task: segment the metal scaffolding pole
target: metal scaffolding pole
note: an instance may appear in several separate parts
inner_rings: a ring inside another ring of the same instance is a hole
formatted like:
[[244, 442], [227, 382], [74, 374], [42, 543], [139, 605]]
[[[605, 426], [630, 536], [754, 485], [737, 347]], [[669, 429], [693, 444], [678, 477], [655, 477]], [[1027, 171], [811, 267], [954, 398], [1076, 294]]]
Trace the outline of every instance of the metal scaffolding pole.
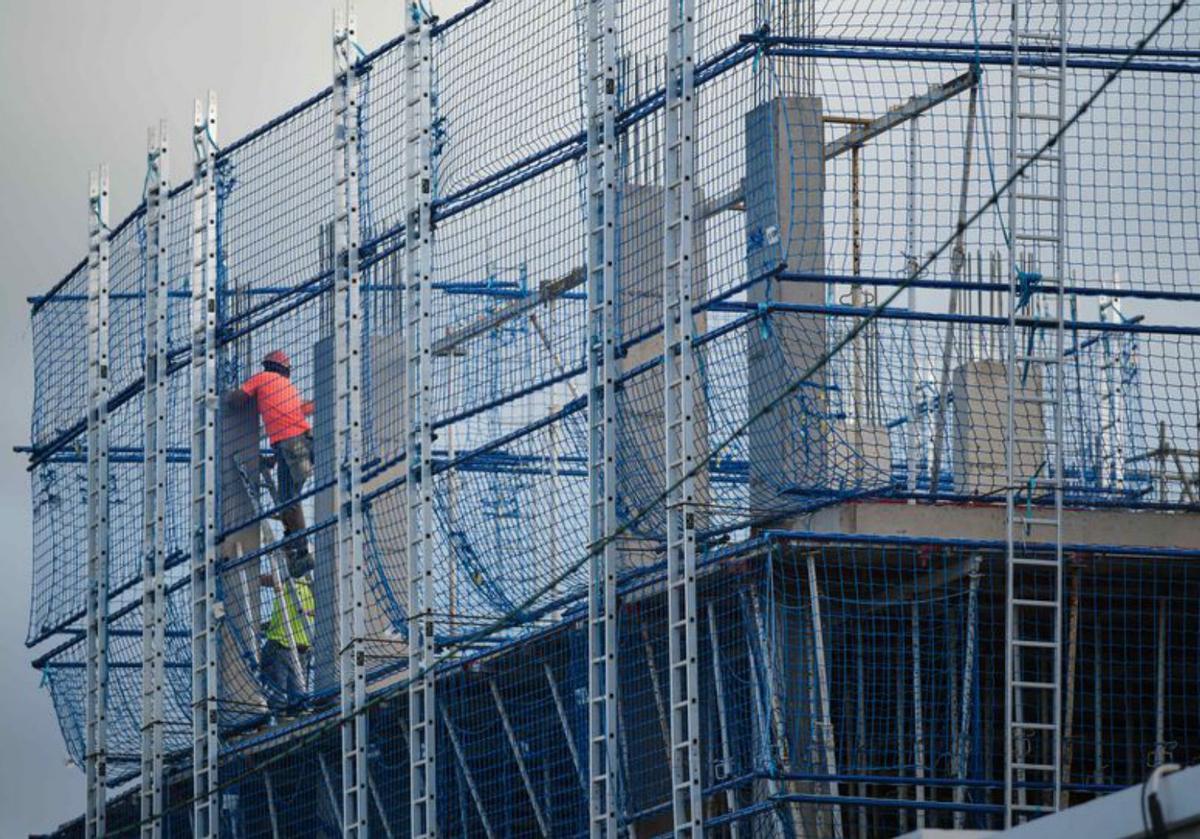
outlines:
[[406, 491], [407, 525], [409, 660], [412, 681], [409, 690], [411, 836], [435, 838], [438, 833], [436, 787], [437, 767], [436, 732], [434, 604], [433, 565], [432, 341], [431, 258], [433, 177], [430, 133], [432, 121], [431, 83], [432, 75], [431, 37], [433, 22], [425, 17], [419, 3], [410, 3], [411, 23], [405, 36], [404, 53], [406, 82], [405, 133], [405, 365]]
[[589, 480], [588, 664], [589, 832], [592, 839], [615, 839], [617, 832], [618, 768], [618, 680], [616, 604], [618, 553], [612, 537], [618, 526], [616, 502], [616, 338], [618, 173], [616, 123], [618, 107], [616, 46], [618, 33], [617, 0], [587, 0], [587, 247]]
[[167, 415], [169, 401], [167, 367], [169, 300], [169, 160], [166, 122], [149, 131], [145, 223], [145, 358], [143, 472], [143, 536], [141, 764], [140, 809], [142, 839], [161, 838], [164, 791], [164, 725], [166, 589], [165, 585], [166, 537], [167, 450], [169, 442]]
[[369, 834], [367, 687], [363, 644], [365, 635], [362, 483], [362, 301], [361, 297], [359, 185], [359, 129], [360, 85], [357, 68], [356, 11], [348, 1], [344, 12], [335, 10], [333, 33], [333, 109], [335, 218], [334, 229], [334, 319], [335, 436], [338, 598], [339, 628], [339, 668], [341, 715], [343, 835], [349, 839], [365, 839]]
[[108, 406], [110, 391], [109, 268], [110, 231], [109, 226], [109, 172], [106, 164], [89, 174], [88, 328], [87, 341], [88, 380], [87, 463], [88, 534], [87, 549], [86, 685], [85, 764], [87, 805], [85, 831], [88, 838], [105, 836], [107, 827], [106, 808], [108, 741], [108, 668], [109, 532], [109, 441]]
[[191, 566], [192, 642], [193, 832], [196, 837], [216, 837], [220, 830], [218, 778], [219, 743], [218, 720], [218, 629], [216, 620], [217, 594], [217, 502], [216, 435], [218, 397], [216, 351], [217, 276], [216, 183], [217, 129], [217, 97], [209, 91], [206, 108], [196, 99], [193, 132], [191, 324], [191, 467], [192, 543]]
[[[1062, 142], [1038, 157], [1040, 146], [1060, 131], [1065, 121], [1066, 49], [1066, 4], [1064, 0], [1012, 0], [1011, 116], [1009, 126], [1010, 173], [1030, 164], [1008, 195], [1009, 275], [1007, 346], [1006, 497], [1006, 539], [1005, 784], [1004, 823], [1007, 828], [1034, 815], [1056, 811], [1061, 803], [1063, 566], [1062, 544], [1065, 314], [1065, 148]], [[1037, 287], [1046, 282], [1054, 289], [1050, 313], [1044, 312]], [[1024, 546], [1031, 541], [1053, 544], [1053, 556], [1033, 555]], [[1028, 60], [1026, 52], [1057, 57], [1055, 65]], [[1025, 781], [1045, 786], [1049, 792], [1027, 792]], [[1052, 493], [1052, 510], [1039, 503], [1039, 494]], [[1043, 408], [1053, 412], [1052, 428], [1047, 431]], [[1034, 270], [1037, 265], [1049, 265], [1047, 277]]]
[[663, 283], [666, 505], [670, 720], [670, 753], [673, 825], [675, 837], [700, 837], [704, 834], [700, 743], [698, 637], [696, 594], [695, 482], [695, 380], [693, 291], [695, 190], [695, 0], [667, 0], [667, 62], [664, 164], [666, 179], [664, 194]]

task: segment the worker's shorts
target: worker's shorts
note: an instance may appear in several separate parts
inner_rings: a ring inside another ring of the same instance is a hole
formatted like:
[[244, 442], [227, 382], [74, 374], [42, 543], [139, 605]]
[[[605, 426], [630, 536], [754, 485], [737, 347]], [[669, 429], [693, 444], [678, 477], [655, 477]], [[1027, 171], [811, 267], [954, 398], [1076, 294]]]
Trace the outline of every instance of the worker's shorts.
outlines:
[[306, 433], [280, 441], [274, 445], [278, 463], [279, 494], [282, 501], [293, 498], [301, 492], [304, 485], [312, 475], [313, 469], [312, 453], [313, 445], [311, 433]]

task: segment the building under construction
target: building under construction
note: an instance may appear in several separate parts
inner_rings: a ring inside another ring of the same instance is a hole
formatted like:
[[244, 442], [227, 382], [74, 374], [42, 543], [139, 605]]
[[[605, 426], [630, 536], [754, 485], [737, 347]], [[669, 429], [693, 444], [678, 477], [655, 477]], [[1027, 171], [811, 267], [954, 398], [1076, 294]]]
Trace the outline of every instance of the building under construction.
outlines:
[[[249, 836], [889, 836], [922, 827], [999, 829], [1139, 783], [1157, 766], [1200, 762], [1200, 365], [1200, 171], [1196, 156], [1200, 11], [1141, 0], [932, 0], [901, 11], [871, 0], [479, 1], [450, 18], [413, 3], [406, 31], [360, 37], [351, 9], [332, 28], [332, 86], [240, 139], [222, 137], [215, 95], [196, 102], [191, 148], [169, 148], [165, 126], [151, 129], [145, 183], [111, 184], [111, 196], [138, 209], [112, 218], [107, 170], [92, 174], [88, 257], [31, 305], [36, 390], [30, 442], [34, 578], [28, 641], [87, 789], [83, 816], [60, 835]], [[270, 353], [308, 407], [309, 475], [264, 431], [264, 398], [244, 395]]]

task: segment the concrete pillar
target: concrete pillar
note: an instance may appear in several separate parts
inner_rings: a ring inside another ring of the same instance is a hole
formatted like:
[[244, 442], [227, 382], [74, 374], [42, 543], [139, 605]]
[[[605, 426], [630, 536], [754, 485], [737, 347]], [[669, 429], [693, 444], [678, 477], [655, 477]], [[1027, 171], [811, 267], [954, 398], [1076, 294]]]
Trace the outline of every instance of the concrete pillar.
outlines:
[[[392, 618], [397, 606], [404, 608], [407, 595], [404, 490], [402, 486], [374, 501], [366, 511], [367, 531], [364, 546], [366, 561], [366, 631], [369, 638], [381, 638], [393, 628]], [[370, 335], [364, 374], [370, 385], [364, 389], [366, 461], [394, 459], [403, 449], [403, 348], [400, 334]], [[336, 524], [316, 533], [313, 589], [316, 609], [314, 648], [314, 690], [319, 692], [338, 688], [337, 654], [339, 638]], [[332, 336], [320, 339], [313, 349], [315, 413], [313, 417], [315, 476], [318, 485], [336, 480], [334, 347]], [[316, 494], [314, 502], [314, 521], [323, 521], [338, 514], [333, 486]], [[404, 473], [403, 462], [363, 485], [366, 493]], [[404, 649], [392, 645], [388, 650], [401, 653]]]
[[[818, 97], [782, 97], [757, 107], [746, 115], [745, 213], [748, 277], [759, 278], [783, 264], [791, 272], [824, 273], [825, 264], [823, 216], [824, 182], [822, 104]], [[779, 492], [791, 490], [818, 490], [828, 485], [829, 435], [825, 370], [815, 373], [801, 392], [753, 423], [749, 433], [750, 505], [757, 512], [780, 506]], [[824, 315], [776, 314], [750, 328], [748, 338], [748, 407], [751, 417], [816, 363], [826, 351], [827, 335]], [[748, 302], [759, 304], [768, 301], [824, 305], [825, 286], [818, 283], [780, 283], [773, 281], [757, 282], [747, 293]]]
[[[623, 371], [632, 370], [642, 363], [663, 356], [663, 213], [664, 189], [659, 185], [628, 184], [623, 189], [620, 218], [620, 271], [619, 322], [623, 341], [656, 329], [658, 333], [633, 345], [621, 363]], [[665, 490], [665, 434], [664, 373], [660, 364], [629, 382], [619, 391], [618, 472], [622, 515], [647, 506]], [[694, 241], [693, 298], [698, 303], [708, 294], [706, 248], [703, 224], [696, 224]], [[698, 373], [695, 421], [697, 454], [707, 453], [707, 413], [704, 400], [705, 373], [697, 358]], [[709, 496], [707, 476], [701, 475], [696, 486], [698, 528], [703, 529], [707, 520], [705, 509]], [[638, 529], [645, 533], [665, 533], [665, 518], [659, 510]], [[701, 313], [693, 322], [697, 337], [706, 331], [706, 317]], [[703, 196], [698, 194], [696, 203], [701, 204]]]
[[[262, 620], [259, 580], [260, 562], [253, 561], [221, 573], [219, 594], [225, 615], [219, 622], [220, 687], [219, 695], [223, 708], [222, 723], [235, 724], [246, 714], [265, 707], [257, 670], [259, 626]], [[257, 507], [248, 494], [242, 472], [254, 479], [259, 473], [259, 420], [256, 406], [250, 402], [236, 407], [224, 406], [218, 413], [219, 454], [218, 469], [220, 512], [219, 528], [255, 518]], [[261, 546], [261, 525], [255, 522], [229, 535], [217, 547], [222, 564], [255, 550]]]
[[[955, 493], [965, 495], [996, 495], [1003, 493], [1007, 479], [1006, 457], [1007, 397], [1006, 362], [986, 359], [964, 363], [953, 372], [952, 383], [954, 413], [953, 432], [953, 472]], [[1041, 405], [1035, 402], [1016, 402], [1014, 424], [1018, 437], [1041, 439], [1045, 437], [1045, 421]], [[1033, 476], [1047, 453], [1037, 444], [1026, 440], [1016, 443], [1014, 473], [1019, 476]], [[1029, 369], [1024, 381], [1017, 380], [1017, 397], [1028, 399], [1042, 395], [1041, 376], [1037, 370]]]

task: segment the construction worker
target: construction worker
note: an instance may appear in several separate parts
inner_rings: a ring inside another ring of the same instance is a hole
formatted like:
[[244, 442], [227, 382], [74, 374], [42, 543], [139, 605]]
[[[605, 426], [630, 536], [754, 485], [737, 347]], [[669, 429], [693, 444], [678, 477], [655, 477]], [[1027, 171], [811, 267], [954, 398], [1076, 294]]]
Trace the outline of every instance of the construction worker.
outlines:
[[[291, 365], [288, 356], [280, 350], [272, 350], [262, 361], [263, 370], [250, 378], [227, 397], [232, 405], [254, 400], [269, 442], [275, 454], [279, 504], [290, 502], [279, 514], [286, 537], [305, 528], [305, 518], [299, 496], [313, 471], [313, 443], [311, 426], [307, 419], [314, 411], [313, 403], [304, 400], [290, 379]], [[298, 537], [285, 545], [289, 577], [298, 578], [312, 570], [314, 564], [306, 537]]]
[[281, 583], [264, 574], [263, 582], [275, 588], [274, 610], [266, 628], [264, 643], [260, 656], [260, 666], [268, 707], [275, 716], [284, 713], [305, 697], [307, 677], [311, 652], [311, 643], [308, 628], [315, 617], [315, 604], [310, 585], [306, 577], [295, 578]]

